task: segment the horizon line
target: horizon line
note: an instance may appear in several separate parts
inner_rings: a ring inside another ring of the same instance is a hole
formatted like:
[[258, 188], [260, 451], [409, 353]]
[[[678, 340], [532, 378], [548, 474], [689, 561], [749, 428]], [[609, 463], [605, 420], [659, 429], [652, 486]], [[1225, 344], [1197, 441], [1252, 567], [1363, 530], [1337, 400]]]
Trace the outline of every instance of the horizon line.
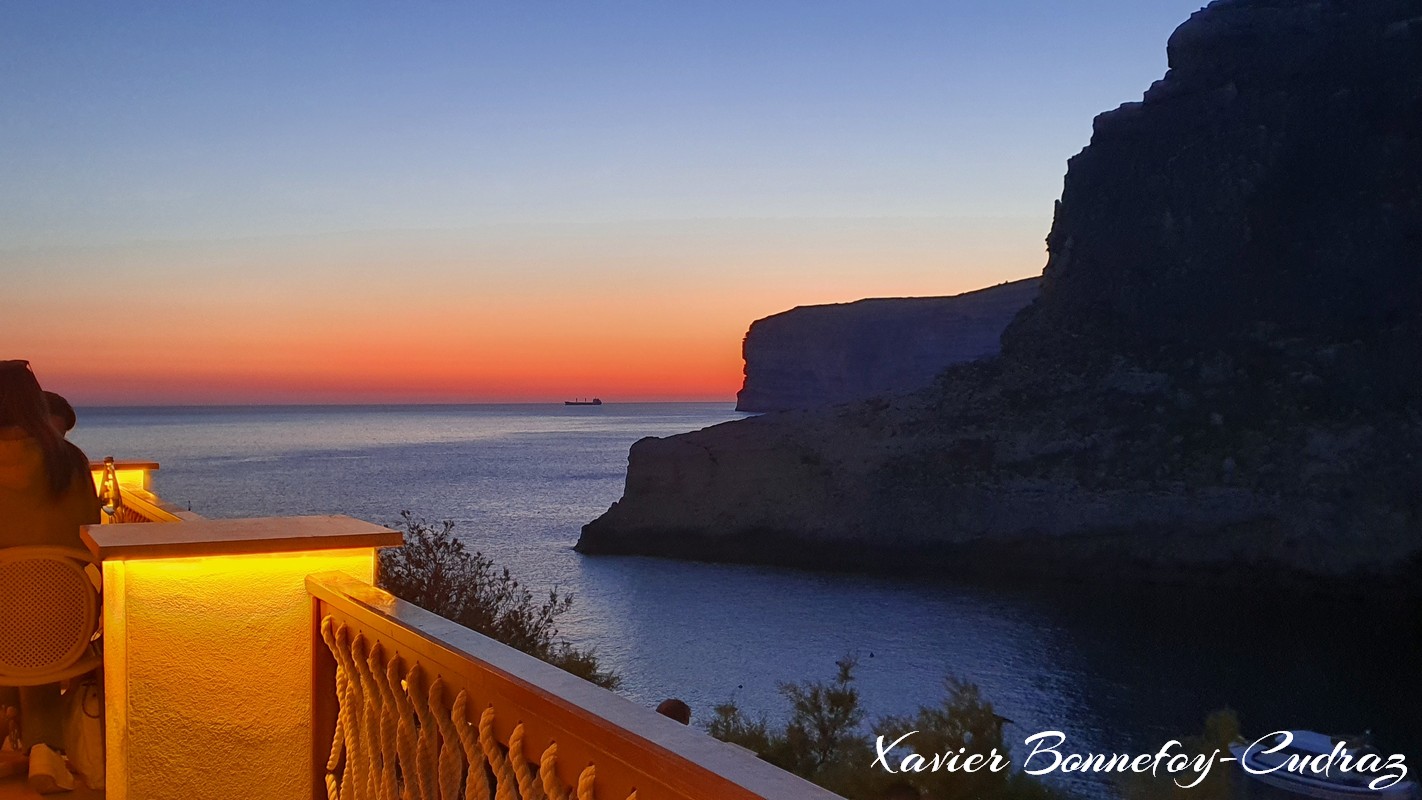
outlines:
[[[323, 407], [338, 408], [396, 406], [436, 407], [471, 406], [550, 405], [564, 406], [565, 400], [521, 400], [501, 401], [483, 400], [479, 401], [385, 401], [329, 402], [213, 402], [195, 403], [173, 402], [139, 403], [74, 403], [75, 409], [164, 408], [303, 408]], [[601, 406], [658, 404], [663, 405], [721, 403], [735, 403], [735, 398], [711, 399], [639, 400], [602, 401]], [[583, 407], [601, 407], [597, 406], [578, 406]]]

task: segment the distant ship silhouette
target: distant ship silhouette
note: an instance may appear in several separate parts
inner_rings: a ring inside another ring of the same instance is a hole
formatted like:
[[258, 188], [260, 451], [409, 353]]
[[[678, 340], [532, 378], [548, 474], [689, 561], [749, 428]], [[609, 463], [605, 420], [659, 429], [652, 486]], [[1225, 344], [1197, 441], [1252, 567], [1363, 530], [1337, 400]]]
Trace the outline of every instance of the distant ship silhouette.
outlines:
[[593, 398], [590, 400], [585, 400], [577, 399], [564, 401], [565, 406], [599, 406], [603, 404], [602, 400], [599, 398]]

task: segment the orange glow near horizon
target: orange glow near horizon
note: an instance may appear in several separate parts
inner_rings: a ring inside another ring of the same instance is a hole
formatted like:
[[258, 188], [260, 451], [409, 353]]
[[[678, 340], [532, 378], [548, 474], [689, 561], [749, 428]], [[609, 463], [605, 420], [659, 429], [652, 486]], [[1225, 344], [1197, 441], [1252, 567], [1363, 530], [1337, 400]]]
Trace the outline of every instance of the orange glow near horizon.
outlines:
[[[493, 241], [409, 235], [295, 242], [141, 246], [21, 254], [17, 302], [0, 322], [1, 358], [29, 358], [43, 383], [80, 404], [356, 403], [551, 402], [595, 395], [609, 401], [732, 400], [742, 381], [741, 342], [751, 321], [801, 305], [851, 301], [868, 297], [954, 294], [1030, 275], [1040, 268], [1039, 236], [938, 230], [918, 222], [869, 222], [867, 231], [790, 223], [742, 230], [598, 231], [540, 238], [525, 232]], [[94, 286], [106, 269], [120, 277]]]

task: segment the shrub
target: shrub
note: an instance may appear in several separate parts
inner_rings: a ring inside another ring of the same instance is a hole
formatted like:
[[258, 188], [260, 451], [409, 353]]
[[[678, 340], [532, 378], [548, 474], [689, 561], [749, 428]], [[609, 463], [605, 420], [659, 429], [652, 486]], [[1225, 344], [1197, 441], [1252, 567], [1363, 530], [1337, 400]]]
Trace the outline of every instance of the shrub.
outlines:
[[772, 731], [764, 718], [751, 720], [732, 701], [716, 706], [707, 730], [714, 737], [749, 749], [768, 762], [838, 793], [853, 797], [865, 796], [857, 790], [865, 780], [873, 781], [869, 741], [858, 728], [864, 717], [857, 690], [853, 685], [854, 658], [847, 657], [837, 662], [837, 676], [831, 681], [810, 681], [780, 684], [779, 691], [791, 704], [791, 716], [783, 731]]
[[707, 725], [707, 732], [715, 738], [743, 747], [763, 757], [781, 744], [774, 739], [764, 718], [752, 720], [748, 717], [731, 701], [713, 707], [713, 720]]
[[392, 594], [610, 690], [620, 684], [620, 676], [602, 667], [592, 649], [579, 649], [559, 637], [557, 618], [572, 608], [573, 595], [560, 593], [555, 585], [542, 603], [505, 568], [497, 568], [493, 560], [479, 552], [470, 552], [454, 534], [455, 523], [447, 520], [435, 527], [402, 511], [403, 547], [381, 551], [378, 584]]
[[[995, 750], [1005, 758], [1008, 754], [1002, 735], [1004, 720], [984, 698], [976, 685], [955, 677], [948, 677], [944, 683], [946, 696], [937, 707], [920, 707], [912, 717], [888, 717], [878, 724], [878, 730], [897, 732], [919, 731], [912, 740], [912, 749], [924, 755], [958, 752], [988, 756]], [[1014, 797], [1031, 796], [1030, 789], [1039, 782], [1007, 771], [997, 772], [986, 770], [971, 772], [944, 771], [918, 773], [905, 779], [934, 800], [953, 800], [983, 797]]]
[[[732, 702], [719, 705], [707, 729], [712, 736], [752, 750], [765, 760], [852, 800], [877, 800], [888, 797], [919, 797], [937, 800], [1058, 800], [1066, 795], [1031, 777], [1012, 772], [930, 772], [893, 775], [875, 764], [874, 739], [860, 727], [866, 715], [853, 684], [854, 658], [839, 660], [834, 680], [782, 684], [779, 691], [791, 704], [791, 715], [783, 731], [772, 730], [764, 718], [752, 720]], [[872, 727], [889, 739], [914, 730], [913, 749], [926, 755], [965, 748], [965, 752], [989, 754], [994, 747], [1006, 757], [1002, 736], [1002, 720], [973, 684], [950, 677], [945, 683], [947, 695], [938, 707], [921, 707], [913, 717], [885, 717]]]
[[847, 657], [836, 662], [837, 674], [831, 682], [811, 682], [780, 685], [780, 691], [791, 703], [792, 714], [785, 733], [787, 749], [794, 760], [789, 769], [808, 777], [817, 775], [865, 750], [863, 736], [857, 730], [866, 713], [860, 706], [858, 690], [853, 686], [853, 671], [857, 664], [853, 658]]

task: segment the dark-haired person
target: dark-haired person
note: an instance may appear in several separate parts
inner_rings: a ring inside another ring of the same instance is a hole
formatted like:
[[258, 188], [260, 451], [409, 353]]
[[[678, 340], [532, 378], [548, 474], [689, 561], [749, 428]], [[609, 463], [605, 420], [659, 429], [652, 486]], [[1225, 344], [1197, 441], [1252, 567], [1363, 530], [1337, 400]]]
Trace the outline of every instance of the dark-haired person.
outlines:
[[[41, 545], [83, 548], [78, 532], [81, 525], [99, 522], [99, 505], [85, 455], [58, 432], [51, 421], [50, 408], [39, 383], [26, 361], [0, 361], [0, 548]], [[21, 724], [26, 746], [43, 744], [55, 749], [62, 748], [58, 684], [20, 689]], [[0, 688], [0, 706], [13, 705], [14, 691]]]
[[61, 395], [45, 389], [44, 394], [52, 425], [63, 436], [73, 429], [77, 422], [77, 416], [75, 410], [68, 400]]
[[98, 522], [98, 500], [85, 455], [78, 448], [66, 441], [52, 423], [49, 402], [26, 361], [0, 361], [0, 547], [31, 545], [52, 545], [80, 548], [79, 525]]

